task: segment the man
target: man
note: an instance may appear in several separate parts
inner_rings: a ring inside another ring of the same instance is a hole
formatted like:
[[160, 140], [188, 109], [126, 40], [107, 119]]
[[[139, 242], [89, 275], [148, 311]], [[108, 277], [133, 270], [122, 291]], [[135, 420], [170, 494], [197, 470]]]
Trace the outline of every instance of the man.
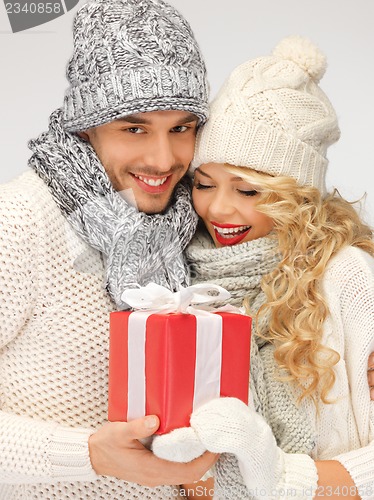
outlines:
[[122, 289], [134, 283], [145, 284], [151, 280], [175, 289], [188, 282], [188, 273], [181, 253], [194, 232], [196, 223], [183, 177], [192, 158], [197, 127], [206, 120], [208, 94], [204, 62], [190, 27], [177, 11], [162, 0], [93, 0], [79, 9], [74, 22], [74, 51], [67, 68], [69, 85], [62, 108], [52, 113], [48, 132], [31, 142], [30, 171], [0, 188], [1, 237], [0, 242], [0, 354], [1, 358], [0, 427], [0, 499], [140, 498], [165, 499], [178, 497], [177, 488], [170, 485], [197, 481], [215, 461], [215, 455], [207, 454], [189, 464], [175, 464], [158, 459], [140, 443], [139, 439], [152, 435], [159, 425], [157, 417], [150, 416], [127, 423], [107, 423], [108, 322], [110, 311], [126, 306], [121, 299]]

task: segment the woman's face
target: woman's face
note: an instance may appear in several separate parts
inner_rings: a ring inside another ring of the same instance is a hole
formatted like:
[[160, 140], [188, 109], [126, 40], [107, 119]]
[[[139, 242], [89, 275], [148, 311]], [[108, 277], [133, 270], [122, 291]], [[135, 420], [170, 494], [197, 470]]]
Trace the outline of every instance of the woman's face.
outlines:
[[273, 222], [269, 217], [257, 211], [256, 206], [259, 195], [254, 187], [240, 177], [234, 175], [226, 170], [224, 164], [209, 163], [203, 165], [196, 169], [194, 179], [192, 197], [195, 210], [204, 222], [208, 231], [217, 247], [239, 244], [265, 236], [273, 229]]

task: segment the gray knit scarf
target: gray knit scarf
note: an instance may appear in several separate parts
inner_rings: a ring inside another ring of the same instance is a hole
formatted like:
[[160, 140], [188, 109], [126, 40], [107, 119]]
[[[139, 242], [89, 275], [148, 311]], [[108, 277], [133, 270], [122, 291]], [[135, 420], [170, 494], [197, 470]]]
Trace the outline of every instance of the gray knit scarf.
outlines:
[[104, 254], [106, 263], [106, 287], [112, 298], [120, 309], [128, 306], [120, 300], [124, 288], [138, 284], [145, 287], [151, 280], [175, 291], [189, 284], [189, 275], [183, 255], [183, 251], [195, 232], [197, 221], [197, 217], [191, 206], [189, 189], [187, 181], [183, 181], [178, 184], [170, 207], [162, 214], [150, 215], [140, 212], [128, 203], [114, 189], [93, 148], [76, 134], [64, 131], [62, 127], [62, 111], [59, 109], [50, 115], [49, 130], [30, 142], [29, 146], [33, 153], [28, 163], [49, 187], [59, 208], [78, 234], [90, 245]]
[[[265, 237], [234, 246], [215, 248], [210, 236], [200, 229], [187, 248], [186, 253], [194, 283], [208, 281], [221, 285], [233, 294], [230, 303], [241, 306], [244, 297], [248, 298], [252, 314], [256, 314], [259, 308], [265, 302], [265, 296], [261, 289], [261, 281], [264, 276], [273, 270], [279, 262], [276, 240], [271, 237]], [[296, 398], [291, 386], [276, 379], [276, 375], [280, 373], [274, 358], [274, 346], [257, 336], [255, 324], [253, 324], [251, 349], [250, 390], [254, 400], [256, 411], [262, 414], [271, 427], [276, 438], [278, 446], [284, 451], [290, 453], [310, 453], [315, 443], [315, 437], [312, 431], [312, 425], [300, 407], [296, 406]], [[251, 498], [242, 480], [235, 456], [224, 453], [215, 467], [215, 488], [217, 496], [220, 500], [242, 500]]]

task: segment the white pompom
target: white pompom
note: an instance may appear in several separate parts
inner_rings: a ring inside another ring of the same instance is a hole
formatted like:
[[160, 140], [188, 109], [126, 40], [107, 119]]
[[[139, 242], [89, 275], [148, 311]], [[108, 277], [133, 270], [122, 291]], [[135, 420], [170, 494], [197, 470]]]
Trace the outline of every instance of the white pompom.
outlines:
[[327, 64], [326, 58], [319, 48], [308, 39], [298, 36], [289, 36], [280, 41], [280, 43], [274, 48], [273, 55], [276, 57], [292, 61], [309, 74], [311, 78], [317, 82], [322, 78], [326, 70]]

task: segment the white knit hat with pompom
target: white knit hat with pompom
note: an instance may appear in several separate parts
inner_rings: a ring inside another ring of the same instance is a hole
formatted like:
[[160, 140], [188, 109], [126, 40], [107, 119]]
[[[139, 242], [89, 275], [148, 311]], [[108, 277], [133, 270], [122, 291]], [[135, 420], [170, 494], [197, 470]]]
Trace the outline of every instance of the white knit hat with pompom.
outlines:
[[254, 59], [238, 66], [229, 77], [211, 105], [209, 122], [199, 131], [196, 146], [195, 157], [191, 166], [191, 170], [205, 163], [227, 163], [233, 165], [247, 167], [273, 175], [283, 175], [295, 178], [300, 185], [315, 186], [325, 195], [325, 176], [327, 165], [326, 152], [329, 145], [337, 141], [340, 135], [336, 114], [329, 100], [318, 84], [326, 69], [326, 58], [314, 44], [307, 39], [297, 36], [284, 38], [277, 46], [271, 56]]

